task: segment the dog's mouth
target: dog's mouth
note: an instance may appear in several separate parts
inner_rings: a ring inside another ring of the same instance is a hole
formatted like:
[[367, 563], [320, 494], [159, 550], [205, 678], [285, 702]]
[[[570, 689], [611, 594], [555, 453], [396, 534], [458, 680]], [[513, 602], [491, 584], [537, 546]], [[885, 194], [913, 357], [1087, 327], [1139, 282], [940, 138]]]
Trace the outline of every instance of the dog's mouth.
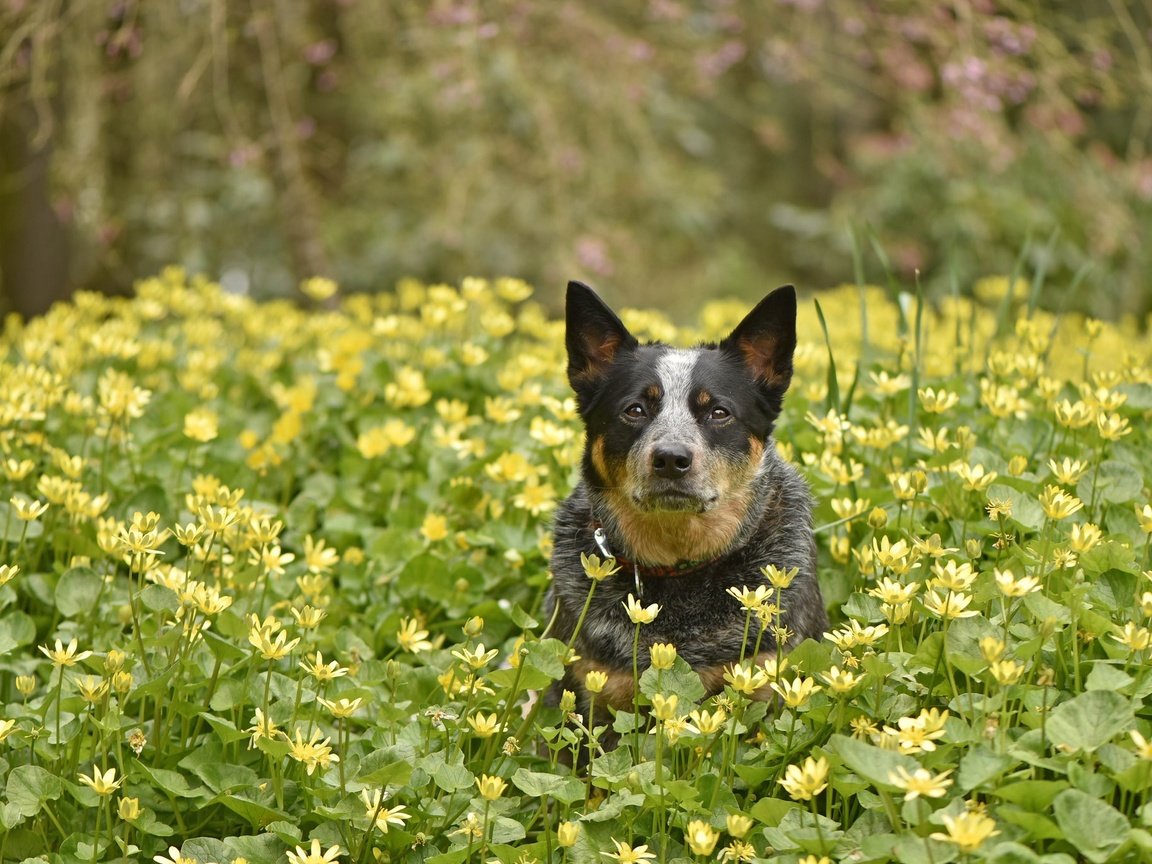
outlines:
[[682, 490], [672, 489], [662, 489], [633, 494], [632, 498], [637, 509], [646, 512], [702, 513], [712, 509], [718, 501], [718, 495], [714, 494], [703, 495]]

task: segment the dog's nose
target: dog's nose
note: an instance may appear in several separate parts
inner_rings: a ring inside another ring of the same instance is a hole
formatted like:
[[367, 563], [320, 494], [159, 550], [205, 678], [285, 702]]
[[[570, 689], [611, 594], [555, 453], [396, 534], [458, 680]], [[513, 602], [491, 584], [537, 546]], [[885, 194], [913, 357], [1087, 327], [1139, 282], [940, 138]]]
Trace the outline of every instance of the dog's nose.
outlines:
[[653, 471], [656, 476], [667, 479], [679, 479], [685, 476], [690, 469], [693, 461], [691, 452], [685, 447], [672, 445], [660, 448], [653, 453], [652, 462]]

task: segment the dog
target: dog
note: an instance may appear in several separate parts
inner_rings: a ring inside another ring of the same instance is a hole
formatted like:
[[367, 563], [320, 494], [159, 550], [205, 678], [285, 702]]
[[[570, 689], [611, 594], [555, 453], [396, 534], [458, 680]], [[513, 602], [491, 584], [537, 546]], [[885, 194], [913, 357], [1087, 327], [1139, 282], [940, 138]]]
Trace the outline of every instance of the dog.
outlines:
[[[596, 292], [582, 282], [569, 282], [566, 299], [567, 373], [586, 432], [580, 482], [556, 510], [547, 612], [553, 616], [551, 635], [572, 643], [576, 659], [546, 698], [556, 705], [563, 689], [576, 693], [578, 710], [586, 712], [590, 698], [583, 684], [588, 671], [604, 672], [608, 682], [596, 698], [594, 723], [606, 722], [609, 710], [632, 706], [634, 625], [625, 608], [628, 595], [661, 608], [655, 620], [639, 628], [638, 670], [649, 667], [649, 646], [669, 642], [700, 676], [709, 696], [723, 691], [725, 669], [744, 657], [753, 663], [767, 660], [809, 637], [819, 639], [829, 625], [817, 579], [810, 491], [800, 474], [777, 454], [772, 433], [793, 374], [797, 303], [792, 285], [771, 292], [720, 342], [681, 350], [659, 343], [641, 344]], [[767, 586], [766, 565], [797, 572], [780, 599], [780, 634], [751, 617], [750, 628], [745, 608], [727, 590]], [[580, 555], [615, 558], [619, 571], [598, 583], [585, 613], [591, 582]]]

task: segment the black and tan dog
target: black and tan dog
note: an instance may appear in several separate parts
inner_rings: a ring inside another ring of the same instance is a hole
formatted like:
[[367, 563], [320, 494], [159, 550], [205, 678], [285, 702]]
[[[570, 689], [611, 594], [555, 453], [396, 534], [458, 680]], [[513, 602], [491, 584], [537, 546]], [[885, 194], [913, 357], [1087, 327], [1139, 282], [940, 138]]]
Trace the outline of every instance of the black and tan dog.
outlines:
[[796, 296], [792, 286], [777, 289], [758, 304], [723, 342], [690, 349], [639, 343], [607, 305], [586, 285], [571, 281], [566, 297], [568, 376], [587, 432], [581, 482], [559, 508], [555, 519], [550, 604], [555, 615], [552, 635], [570, 640], [591, 586], [579, 556], [611, 552], [622, 569], [598, 585], [574, 646], [578, 659], [550, 695], [553, 702], [561, 688], [576, 692], [582, 712], [588, 706], [583, 680], [592, 669], [605, 672], [609, 682], [596, 704], [625, 709], [632, 701], [633, 628], [624, 601], [639, 589], [643, 605], [660, 604], [658, 618], [640, 629], [639, 669], [649, 666], [648, 646], [656, 642], [672, 643], [713, 694], [723, 690], [723, 670], [741, 657], [747, 613], [726, 589], [767, 585], [760, 568], [770, 565], [800, 571], [783, 594], [781, 623], [792, 633], [786, 645], [779, 646], [753, 617], [744, 654], [750, 660], [758, 642], [762, 659], [809, 637], [819, 638], [828, 624], [817, 580], [809, 490], [800, 475], [777, 455], [771, 435], [791, 378], [796, 336]]

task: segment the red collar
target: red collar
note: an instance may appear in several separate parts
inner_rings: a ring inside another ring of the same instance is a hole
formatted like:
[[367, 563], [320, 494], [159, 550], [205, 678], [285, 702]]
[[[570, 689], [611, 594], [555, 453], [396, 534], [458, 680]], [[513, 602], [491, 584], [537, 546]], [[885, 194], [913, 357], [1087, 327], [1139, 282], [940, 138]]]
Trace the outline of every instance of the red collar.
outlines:
[[[667, 577], [688, 575], [704, 569], [712, 565], [722, 557], [699, 561], [684, 561], [669, 565], [646, 565], [620, 556], [612, 555], [605, 541], [596, 540], [601, 553], [614, 557], [622, 572], [631, 570], [637, 579], [641, 577]], [[603, 525], [600, 520], [593, 518], [589, 524], [595, 535], [599, 531], [603, 537]]]

